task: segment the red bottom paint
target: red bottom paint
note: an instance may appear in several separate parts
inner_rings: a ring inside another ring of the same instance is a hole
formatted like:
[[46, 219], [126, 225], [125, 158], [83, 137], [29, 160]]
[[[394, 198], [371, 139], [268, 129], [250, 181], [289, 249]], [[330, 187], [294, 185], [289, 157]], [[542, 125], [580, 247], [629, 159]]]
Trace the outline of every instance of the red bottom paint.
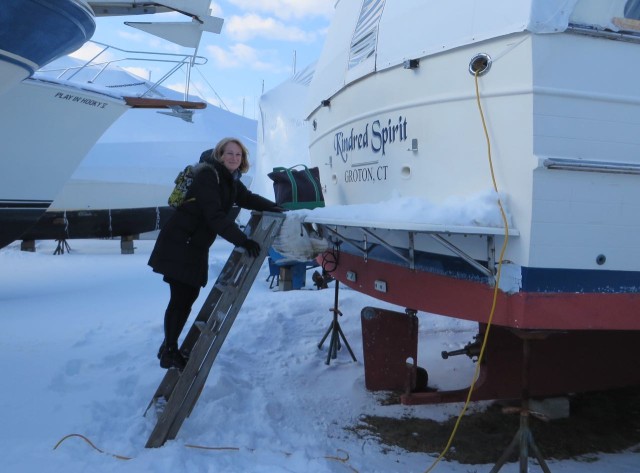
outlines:
[[[339, 264], [331, 275], [356, 291], [406, 308], [484, 323], [489, 321], [495, 289], [483, 283], [453, 278], [431, 273], [413, 270], [403, 267], [370, 259], [368, 260], [343, 252], [340, 256]], [[521, 293], [509, 294], [499, 291], [492, 323], [500, 326], [525, 329], [576, 330], [640, 330], [640, 293]], [[376, 281], [383, 281], [387, 292], [376, 290]], [[347, 279], [347, 272], [355, 274], [356, 282]]]
[[[480, 373], [471, 396], [471, 400], [514, 399], [522, 396], [545, 397], [640, 385], [640, 294], [576, 293], [525, 293], [509, 294], [499, 291]], [[478, 322], [481, 341], [486, 331], [495, 291], [485, 284], [416, 271], [390, 264], [341, 253], [339, 264], [330, 275], [354, 290], [403, 307]], [[407, 388], [401, 399], [404, 404], [421, 404], [465, 401], [469, 389], [412, 393]], [[410, 386], [412, 370], [406, 368], [406, 354], [400, 349], [391, 351], [394, 344], [392, 340], [385, 350], [385, 358], [392, 359], [398, 354], [401, 374], [395, 373], [395, 384]], [[389, 380], [373, 378], [377, 384], [384, 385]], [[429, 379], [429, 386], [437, 386], [439, 380]], [[409, 376], [406, 382], [398, 381], [398, 376]], [[383, 372], [379, 366], [372, 376]], [[428, 337], [419, 343], [429, 343]], [[363, 346], [373, 341], [365, 339]], [[529, 354], [525, 357], [525, 343]], [[368, 337], [363, 329], [363, 339]]]

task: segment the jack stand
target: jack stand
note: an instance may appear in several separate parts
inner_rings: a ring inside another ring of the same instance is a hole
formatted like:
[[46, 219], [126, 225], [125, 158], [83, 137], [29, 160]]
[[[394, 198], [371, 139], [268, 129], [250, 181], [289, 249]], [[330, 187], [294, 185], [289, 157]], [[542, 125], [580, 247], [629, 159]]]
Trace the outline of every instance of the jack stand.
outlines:
[[66, 239], [58, 239], [57, 242], [57, 246], [53, 254], [56, 255], [65, 253], [65, 249], [69, 254], [71, 250], [69, 245]]
[[341, 338], [348, 350], [354, 362], [357, 361], [349, 344], [346, 339], [338, 321], [338, 317], [343, 315], [338, 308], [339, 281], [336, 279], [334, 303], [334, 307], [329, 310], [333, 312], [333, 319], [331, 324], [319, 343], [317, 348], [321, 349], [324, 342], [331, 332], [331, 336], [327, 358], [325, 364], [330, 365], [330, 358], [337, 359], [337, 352], [341, 347], [340, 337]]
[[523, 343], [522, 392], [522, 401], [520, 413], [520, 424], [519, 429], [508, 447], [491, 470], [490, 473], [497, 473], [507, 461], [509, 457], [516, 449], [519, 445], [519, 465], [520, 463], [519, 473], [528, 473], [528, 468], [529, 448], [537, 460], [540, 467], [544, 473], [551, 473], [542, 455], [535, 442], [531, 431], [529, 427], [529, 383], [530, 361], [530, 339], [527, 333], [521, 335]]

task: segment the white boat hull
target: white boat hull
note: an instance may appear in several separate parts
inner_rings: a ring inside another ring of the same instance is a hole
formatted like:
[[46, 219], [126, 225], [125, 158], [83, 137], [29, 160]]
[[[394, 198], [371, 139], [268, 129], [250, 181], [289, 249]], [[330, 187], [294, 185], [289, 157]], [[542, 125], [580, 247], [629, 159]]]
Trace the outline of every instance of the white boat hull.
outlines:
[[2, 146], [2, 157], [0, 161], [0, 220], [2, 224], [0, 234], [0, 248], [16, 239], [35, 222], [49, 206], [99, 137], [127, 110], [124, 100], [95, 92], [81, 90], [58, 83], [28, 79], [15, 86], [11, 93], [3, 97], [6, 119], [0, 129], [0, 142]]
[[[37, 226], [24, 235], [23, 239], [78, 238], [104, 237], [136, 234], [156, 230], [162, 225], [170, 213], [168, 197], [173, 189], [175, 177], [186, 165], [196, 163], [202, 152], [213, 147], [218, 141], [227, 136], [236, 136], [246, 144], [252, 161], [255, 153], [256, 122], [213, 106], [194, 113], [192, 123], [151, 110], [130, 110], [108, 129], [91, 149], [70, 178], [64, 185]], [[248, 185], [247, 176], [243, 176], [243, 181]], [[114, 225], [108, 225], [110, 219]]]
[[[534, 395], [544, 396], [640, 384], [636, 346], [640, 338], [640, 251], [636, 237], [640, 229], [640, 93], [636, 79], [640, 62], [640, 4], [625, 0], [532, 0], [517, 2], [502, 0], [432, 2], [375, 0], [363, 3], [339, 2], [310, 90], [310, 151], [312, 164], [319, 167], [327, 208], [313, 210], [306, 218], [334, 245], [318, 259], [332, 276], [352, 289], [405, 308], [408, 313], [423, 311], [479, 322], [478, 342], [485, 340], [487, 349], [473, 393], [475, 399], [513, 398], [529, 381]], [[483, 224], [479, 205], [467, 205], [462, 224], [446, 211], [495, 191], [491, 208], [498, 211], [498, 195], [506, 213], [505, 223]], [[464, 400], [469, 390], [455, 392], [410, 394], [402, 399], [407, 403]], [[424, 201], [425, 216], [398, 209], [390, 218], [384, 210], [391, 202], [404, 199], [408, 207], [415, 199]], [[352, 205], [351, 219], [331, 216]]]
[[[471, 301], [490, 301], [506, 230], [501, 222], [483, 230], [483, 223], [474, 223], [475, 230], [452, 224], [446, 213], [410, 221], [377, 222], [357, 217], [345, 222], [327, 216], [332, 206], [382, 205], [394, 198], [420, 199], [446, 210], [453, 201], [465, 201], [494, 191], [493, 176], [507, 216], [510, 233], [498, 286], [503, 300], [496, 318], [500, 325], [522, 328], [586, 329], [640, 329], [640, 320], [635, 316], [640, 290], [640, 250], [635, 239], [640, 230], [640, 133], [640, 93], [636, 81], [640, 59], [640, 36], [636, 33], [618, 34], [568, 23], [568, 27], [542, 33], [516, 28], [482, 39], [461, 36], [442, 46], [443, 52], [408, 57], [415, 61], [384, 61], [391, 52], [417, 51], [421, 43], [380, 44], [370, 70], [354, 78], [357, 68], [344, 72], [334, 58], [347, 58], [330, 34], [327, 41], [334, 48], [322, 56], [312, 83], [310, 96], [324, 99], [311, 107], [310, 162], [319, 167], [327, 209], [322, 216], [308, 219], [333, 227], [344, 240], [337, 276], [347, 284], [372, 296], [416, 309], [486, 322], [489, 312], [480, 314], [454, 295], [463, 291]], [[404, 28], [399, 16], [381, 17], [379, 40], [405, 36], [405, 30], [382, 29], [394, 21]], [[580, 2], [573, 15], [590, 21], [600, 13], [593, 2]], [[479, 54], [490, 67], [476, 78], [470, 71]], [[351, 5], [340, 3], [335, 17], [350, 27], [355, 20], [344, 20]], [[609, 8], [622, 15], [625, 1], [611, 2]], [[385, 14], [399, 11], [403, 5], [386, 3]], [[425, 51], [435, 43], [432, 35], [425, 31]], [[390, 279], [385, 291], [376, 289], [376, 281]], [[334, 32], [350, 42], [351, 36], [338, 27]], [[429, 229], [416, 230], [416, 221]], [[603, 307], [613, 314], [603, 317]], [[497, 195], [492, 206], [498, 211]], [[533, 2], [550, 7], [551, 2]], [[418, 30], [406, 34], [420, 36]]]
[[[506, 258], [526, 266], [597, 269], [596, 256], [604, 251], [602, 242], [607, 241], [607, 269], [637, 270], [640, 256], [629, 238], [640, 230], [640, 212], [635, 212], [633, 201], [640, 196], [636, 175], [580, 173], [545, 169], [543, 162], [547, 157], [640, 164], [640, 135], [634, 132], [640, 113], [640, 96], [632, 78], [640, 53], [638, 45], [570, 34], [540, 35], [522, 33], [422, 59], [419, 70], [389, 69], [347, 87], [331, 99], [331, 106], [318, 109], [310, 118], [316, 125], [310, 145], [312, 163], [320, 168], [325, 200], [330, 206], [381, 202], [394, 197], [420, 197], [439, 204], [452, 196], [465, 197], [492, 189], [485, 137], [476, 103], [473, 77], [467, 72], [470, 59], [480, 51], [499, 58], [486, 76], [479, 78], [480, 92], [492, 142], [492, 155], [499, 191], [507, 196], [506, 205], [521, 236], [509, 246]], [[598, 71], [582, 75], [594, 50], [603, 60]], [[608, 71], [617, 69], [616, 76], [627, 77], [612, 88]], [[571, 51], [585, 51], [569, 61]], [[574, 244], [589, 234], [589, 240], [580, 245]], [[545, 68], [536, 66], [544, 58]], [[595, 208], [594, 193], [599, 197]]]

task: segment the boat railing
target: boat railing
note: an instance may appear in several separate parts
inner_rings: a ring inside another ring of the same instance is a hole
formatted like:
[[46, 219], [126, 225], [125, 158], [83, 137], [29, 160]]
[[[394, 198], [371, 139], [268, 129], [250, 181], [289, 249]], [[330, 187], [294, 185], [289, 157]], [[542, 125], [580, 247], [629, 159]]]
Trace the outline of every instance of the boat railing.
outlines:
[[[186, 72], [184, 100], [188, 100], [192, 67], [207, 64], [207, 59], [202, 56], [187, 54], [128, 50], [92, 40], [88, 42], [99, 46], [101, 50], [82, 65], [74, 66], [61, 69], [57, 79], [71, 80], [83, 71], [96, 68], [98, 69], [95, 73], [87, 82], [92, 84], [96, 82], [102, 74], [112, 66], [134, 63], [138, 64], [146, 62], [168, 65], [168, 69], [159, 80], [153, 82], [150, 80], [143, 82], [149, 85], [148, 89], [139, 96], [144, 97], [152, 93], [169, 78], [173, 76], [176, 72], [184, 68]], [[109, 52], [118, 54], [115, 58], [105, 58]], [[56, 70], [43, 70], [43, 72], [51, 72]]]

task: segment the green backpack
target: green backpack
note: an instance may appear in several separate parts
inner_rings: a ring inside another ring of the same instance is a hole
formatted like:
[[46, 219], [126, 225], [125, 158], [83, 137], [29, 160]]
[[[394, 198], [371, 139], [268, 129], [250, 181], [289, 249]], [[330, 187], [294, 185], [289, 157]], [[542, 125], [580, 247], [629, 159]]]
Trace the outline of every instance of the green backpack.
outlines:
[[[176, 209], [184, 203], [188, 201], [195, 201], [194, 197], [186, 199], [186, 196], [195, 176], [195, 169], [197, 165], [193, 164], [194, 165], [187, 165], [184, 170], [180, 171], [174, 181], [175, 186], [168, 199], [168, 205]], [[219, 183], [220, 182], [217, 170], [210, 163], [202, 163], [212, 168], [216, 174]]]
[[[176, 209], [185, 202], [186, 195], [193, 181], [194, 175], [194, 165], [187, 165], [184, 170], [180, 171], [174, 181], [175, 186], [168, 199], [168, 205]], [[194, 200], [193, 198], [188, 200]]]

